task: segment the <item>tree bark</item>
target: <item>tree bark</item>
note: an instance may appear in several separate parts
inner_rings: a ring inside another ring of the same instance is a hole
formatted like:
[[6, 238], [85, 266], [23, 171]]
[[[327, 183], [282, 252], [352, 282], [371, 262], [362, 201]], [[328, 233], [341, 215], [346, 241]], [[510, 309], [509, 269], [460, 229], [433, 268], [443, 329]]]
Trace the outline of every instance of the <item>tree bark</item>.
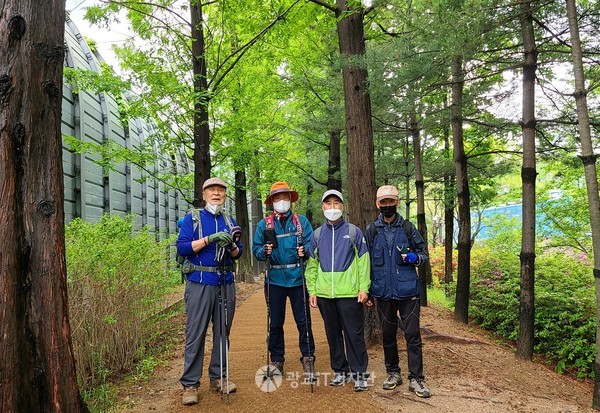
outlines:
[[237, 262], [237, 269], [238, 273], [245, 282], [254, 282], [251, 259], [252, 254], [251, 249], [253, 235], [250, 230], [248, 208], [247, 204], [246, 177], [245, 168], [235, 172], [235, 199], [236, 221], [242, 230], [242, 240], [243, 246], [242, 255]]
[[[376, 197], [374, 158], [374, 147], [372, 131], [371, 106], [367, 80], [366, 66], [356, 63], [364, 58], [365, 50], [365, 44], [363, 24], [363, 9], [361, 5], [347, 0], [336, 0], [338, 21], [337, 26], [340, 50], [344, 62], [342, 71], [345, 102], [348, 168], [347, 173], [349, 200], [347, 207], [349, 211], [349, 220], [363, 230], [376, 217], [375, 195]], [[365, 200], [374, 200], [366, 203]]]
[[[580, 134], [581, 152], [581, 157], [584, 167], [590, 216], [594, 259], [594, 267], [593, 272], [595, 279], [597, 307], [597, 323], [600, 323], [600, 204], [596, 162], [597, 156], [594, 152], [591, 134], [587, 98], [588, 91], [585, 85], [585, 78], [583, 69], [582, 50], [579, 34], [576, 6], [575, 0], [566, 0], [567, 15], [569, 24], [575, 83], [575, 97]], [[600, 329], [596, 327], [596, 347], [594, 388], [592, 405], [593, 409], [600, 409]]]
[[535, 79], [537, 67], [537, 51], [534, 32], [532, 11], [530, 2], [523, 2], [521, 6], [521, 27], [524, 49], [523, 82], [522, 115], [523, 150], [523, 164], [521, 172], [522, 180], [522, 243], [520, 257], [521, 268], [520, 275], [520, 302], [519, 323], [520, 327], [516, 353], [518, 358], [531, 360], [533, 355], [534, 339], [534, 326], [535, 304], [534, 300], [535, 258], [535, 216], [536, 208], [535, 201], [536, 159], [535, 128], [536, 124], [535, 111]]
[[341, 163], [341, 156], [340, 149], [341, 135], [340, 131], [336, 130], [330, 132], [329, 149], [329, 161], [327, 181], [327, 189], [335, 189], [342, 192]]
[[208, 106], [209, 102], [208, 93], [207, 71], [205, 55], [205, 43], [203, 29], [203, 23], [202, 4], [201, 0], [191, 0], [190, 4], [191, 22], [192, 52], [193, 83], [194, 93], [194, 115], [193, 119], [194, 147], [194, 199], [193, 203], [195, 207], [201, 207], [205, 204], [202, 198], [202, 185], [204, 181], [210, 177], [211, 169], [210, 144], [210, 133], [208, 119]]
[[457, 282], [455, 304], [455, 319], [466, 324], [468, 320], [468, 312], [470, 289], [470, 263], [471, 243], [470, 196], [467, 165], [467, 157], [464, 150], [463, 133], [463, 118], [462, 111], [463, 99], [464, 77], [462, 57], [456, 55], [452, 60], [452, 98], [451, 109], [452, 117], [451, 121], [453, 140], [453, 150], [456, 173], [456, 182], [458, 202], [459, 227], [458, 244], [458, 257]]
[[[448, 284], [453, 281], [453, 251], [454, 223], [455, 191], [455, 185], [454, 174], [448, 174], [444, 176], [444, 227], [445, 231], [444, 238], [444, 249], [445, 253], [444, 266], [444, 281]], [[449, 158], [452, 157], [449, 146], [449, 129], [447, 128], [444, 143], [446, 156]]]
[[1, 339], [0, 396], [0, 412], [88, 412], [87, 408], [79, 395], [68, 315], [65, 251], [61, 119], [64, 45], [65, 2], [61, 0], [34, 1], [30, 0], [3, 0], [0, 6], [0, 157], [2, 164], [0, 171], [0, 268], [0, 335]]
[[[418, 229], [425, 243], [428, 244], [428, 235], [425, 211], [424, 186], [424, 181], [422, 167], [422, 160], [420, 136], [420, 132], [417, 120], [416, 115], [414, 112], [409, 115], [410, 123], [409, 128], [410, 128], [413, 144], [415, 175], [415, 185], [417, 196], [417, 223]], [[432, 284], [432, 277], [430, 261], [428, 260], [418, 268], [421, 289], [420, 296], [420, 306], [428, 306], [427, 295], [427, 287]]]

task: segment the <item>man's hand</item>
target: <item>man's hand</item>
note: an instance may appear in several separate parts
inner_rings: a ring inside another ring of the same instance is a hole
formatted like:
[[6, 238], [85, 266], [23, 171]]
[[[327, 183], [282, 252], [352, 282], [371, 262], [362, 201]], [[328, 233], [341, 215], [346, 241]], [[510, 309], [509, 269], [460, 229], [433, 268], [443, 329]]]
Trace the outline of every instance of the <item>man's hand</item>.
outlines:
[[309, 297], [309, 303], [311, 307], [316, 308], [317, 308], [317, 296], [315, 295]]
[[357, 301], [361, 303], [365, 303], [368, 301], [369, 297], [368, 298], [368, 293], [361, 291], [360, 291], [358, 295], [358, 297]]
[[263, 247], [263, 255], [266, 257], [270, 256], [272, 252], [273, 247], [272, 244], [264, 244]]
[[209, 243], [212, 242], [216, 242], [219, 246], [220, 247], [226, 247], [231, 244], [233, 240], [232, 236], [228, 233], [224, 231], [220, 231], [215, 233], [208, 236], [208, 239]]
[[304, 246], [302, 245], [298, 247], [297, 248], [298, 256], [300, 257], [304, 257], [306, 253], [306, 250]]

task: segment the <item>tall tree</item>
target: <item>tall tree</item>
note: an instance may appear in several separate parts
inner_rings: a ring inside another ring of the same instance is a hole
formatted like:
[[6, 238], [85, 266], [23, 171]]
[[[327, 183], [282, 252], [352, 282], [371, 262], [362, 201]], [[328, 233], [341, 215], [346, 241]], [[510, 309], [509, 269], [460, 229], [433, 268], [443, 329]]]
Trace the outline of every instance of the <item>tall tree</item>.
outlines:
[[63, 0], [5, 0], [0, 3], [0, 161], [0, 231], [3, 235], [0, 247], [0, 334], [2, 338], [0, 381], [0, 412], [86, 412], [87, 408], [79, 395], [69, 326], [65, 255], [61, 117], [65, 4]]
[[535, 129], [536, 125], [535, 108], [535, 79], [537, 67], [537, 52], [535, 36], [533, 26], [533, 15], [531, 2], [524, 2], [520, 4], [521, 12], [521, 27], [524, 53], [523, 74], [522, 123], [523, 147], [523, 162], [521, 171], [522, 181], [522, 241], [520, 257], [521, 268], [520, 275], [520, 291], [519, 338], [517, 347], [516, 356], [525, 359], [531, 359], [533, 355], [534, 339], [534, 326], [535, 304], [534, 299], [535, 259], [536, 193], [535, 188], [536, 174], [536, 158]]
[[[575, 0], [566, 0], [567, 15], [571, 41], [571, 50], [575, 83], [574, 95], [576, 104], [579, 127], [581, 151], [581, 159], [583, 163], [587, 190], [591, 227], [594, 258], [594, 273], [596, 289], [597, 313], [597, 320], [600, 320], [600, 202], [596, 163], [597, 157], [595, 153], [591, 135], [590, 124], [587, 101], [588, 90], [585, 84], [585, 77], [583, 67], [583, 55], [580, 37], [577, 13]], [[596, 347], [595, 370], [594, 389], [592, 407], [600, 410], [600, 329], [596, 327]]]
[[191, 54], [193, 77], [193, 105], [194, 109], [193, 116], [194, 164], [194, 206], [198, 207], [203, 206], [202, 193], [202, 183], [210, 177], [211, 169], [210, 147], [209, 110], [208, 105], [210, 101], [207, 74], [207, 64], [205, 54], [205, 48], [203, 12], [203, 0], [191, 0], [190, 5], [191, 23], [191, 37], [192, 41]]
[[347, 175], [349, 198], [349, 220], [364, 230], [376, 214], [375, 202], [364, 202], [365, 199], [374, 199], [376, 194], [375, 179], [374, 152], [370, 98], [367, 79], [367, 69], [364, 61], [365, 49], [365, 43], [363, 21], [365, 10], [360, 1], [337, 0], [334, 6], [322, 0], [310, 0], [334, 12], [337, 20], [337, 26], [339, 46], [342, 59], [342, 75], [344, 87], [348, 164]]
[[463, 61], [461, 56], [457, 55], [452, 60], [452, 78], [451, 111], [452, 115], [451, 122], [452, 129], [453, 151], [456, 173], [456, 185], [458, 200], [458, 240], [457, 244], [458, 254], [457, 281], [455, 303], [455, 318], [464, 323], [468, 323], [468, 312], [470, 289], [470, 271], [471, 237], [470, 197], [467, 162], [467, 158], [464, 148], [463, 117], [462, 113], [464, 81]]
[[[428, 243], [428, 235], [425, 211], [424, 181], [422, 163], [421, 138], [416, 113], [412, 111], [409, 116], [409, 128], [411, 132], [413, 145], [415, 172], [415, 185], [417, 196], [417, 223], [418, 229], [425, 242]], [[427, 260], [424, 265], [419, 267], [419, 280], [421, 284], [420, 303], [423, 306], [427, 306], [427, 286], [431, 284], [432, 278], [430, 261]]]

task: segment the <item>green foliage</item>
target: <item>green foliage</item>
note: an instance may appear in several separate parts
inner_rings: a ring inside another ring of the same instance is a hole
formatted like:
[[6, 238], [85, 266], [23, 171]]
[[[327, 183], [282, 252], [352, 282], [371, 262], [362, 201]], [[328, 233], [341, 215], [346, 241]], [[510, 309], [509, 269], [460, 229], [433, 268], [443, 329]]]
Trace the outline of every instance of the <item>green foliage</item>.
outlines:
[[138, 231], [134, 230], [132, 216], [125, 217], [104, 215], [96, 225], [76, 218], [67, 227], [65, 233], [70, 318], [74, 350], [80, 387], [92, 406], [98, 404], [98, 409], [102, 410], [110, 395], [106, 386], [109, 379], [132, 371], [137, 360], [144, 357], [144, 351], [158, 336], [162, 328], [156, 317], [157, 312], [162, 309], [166, 294], [178, 281], [178, 277], [170, 273], [171, 264], [168, 255], [169, 240], [157, 242], [155, 235], [145, 228]]
[[[535, 297], [536, 302], [535, 323], [535, 351], [544, 355], [555, 364], [558, 372], [569, 370], [573, 371], [580, 377], [592, 376], [595, 356], [595, 328], [596, 324], [594, 287], [590, 264], [584, 255], [557, 251], [548, 251], [536, 258], [536, 274]], [[485, 328], [493, 331], [509, 341], [518, 339], [519, 323], [519, 292], [520, 264], [517, 256], [509, 249], [491, 249], [488, 245], [472, 249], [471, 269], [472, 273], [471, 296], [469, 313], [475, 322]]]

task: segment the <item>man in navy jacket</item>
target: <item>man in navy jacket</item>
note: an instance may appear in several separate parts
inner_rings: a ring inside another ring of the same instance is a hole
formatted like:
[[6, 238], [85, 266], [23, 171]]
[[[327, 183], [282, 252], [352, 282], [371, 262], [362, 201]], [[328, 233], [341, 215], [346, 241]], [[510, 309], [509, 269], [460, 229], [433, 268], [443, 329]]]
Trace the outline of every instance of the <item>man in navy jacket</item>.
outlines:
[[422, 344], [420, 332], [420, 320], [419, 279], [415, 268], [428, 259], [427, 246], [417, 229], [396, 212], [399, 200], [396, 186], [386, 185], [378, 189], [376, 203], [380, 213], [376, 220], [367, 227], [365, 234], [371, 260], [371, 281], [370, 294], [376, 301], [382, 330], [384, 354], [387, 377], [383, 384], [383, 389], [391, 390], [402, 384], [397, 345], [398, 311], [402, 320], [404, 333], [407, 344], [409, 390], [420, 397], [430, 397], [430, 392], [425, 383], [423, 372]]

